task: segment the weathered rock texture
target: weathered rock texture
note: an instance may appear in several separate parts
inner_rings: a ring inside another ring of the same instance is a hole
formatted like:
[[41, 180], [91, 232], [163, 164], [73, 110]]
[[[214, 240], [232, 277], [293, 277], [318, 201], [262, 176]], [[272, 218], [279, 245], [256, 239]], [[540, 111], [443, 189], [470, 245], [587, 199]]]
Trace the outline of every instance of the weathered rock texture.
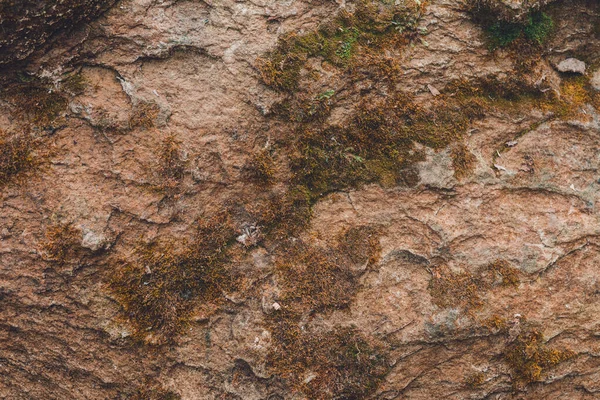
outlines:
[[0, 65], [24, 59], [40, 46], [44, 44], [51, 36], [70, 30], [75, 24], [95, 18], [113, 4], [115, 0], [62, 0], [58, 1], [44, 0], [1, 0], [0, 5]]
[[[535, 4], [554, 21], [551, 33], [542, 40], [526, 26], [514, 42], [491, 51], [489, 31], [477, 23], [474, 8], [458, 0], [407, 1], [401, 14], [386, 1], [240, 0], [122, 0], [92, 23], [74, 24], [94, 16], [111, 2], [0, 2], [0, 64], [29, 57], [0, 93], [0, 399], [592, 399], [600, 397], [600, 211], [600, 93], [596, 90], [600, 65], [600, 3], [569, 0]], [[300, 47], [288, 34], [302, 38], [326, 24], [333, 24], [333, 41]], [[569, 57], [586, 62], [585, 75], [562, 74], [553, 67]], [[350, 27], [335, 27], [337, 13], [380, 17], [368, 27], [346, 15]], [[69, 35], [40, 51], [39, 46], [56, 30], [72, 24]], [[530, 3], [514, 2], [519, 13], [529, 13]]]

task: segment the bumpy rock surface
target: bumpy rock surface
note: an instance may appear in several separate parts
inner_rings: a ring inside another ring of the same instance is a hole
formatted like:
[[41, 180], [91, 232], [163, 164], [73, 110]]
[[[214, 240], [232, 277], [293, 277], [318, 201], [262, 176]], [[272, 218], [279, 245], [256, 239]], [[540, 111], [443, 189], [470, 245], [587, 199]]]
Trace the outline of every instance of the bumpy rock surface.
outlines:
[[48, 0], [0, 0], [0, 65], [24, 59], [45, 42], [53, 35], [68, 30], [79, 23], [96, 17], [114, 3], [114, 0], [62, 0], [58, 1]]
[[[68, 36], [41, 51], [35, 49], [56, 29], [93, 16], [111, 2], [0, 2], [0, 63], [30, 57], [16, 79], [0, 89], [0, 363], [0, 399], [596, 399], [600, 394], [600, 210], [600, 98], [588, 76], [562, 76], [552, 67], [569, 56], [585, 61], [591, 72], [600, 66], [600, 3], [591, 1], [535, 2], [555, 23], [543, 45], [521, 36], [512, 45], [491, 51], [488, 30], [474, 22], [472, 9], [459, 0], [424, 1], [414, 22], [394, 16], [384, 32], [397, 40], [374, 48], [352, 28], [340, 33], [330, 54], [320, 47], [277, 59], [278, 40], [313, 33], [340, 13], [354, 13], [359, 2], [315, 0], [123, 0], [88, 25], [76, 25]], [[393, 169], [361, 144], [379, 145], [359, 133], [381, 134], [381, 141], [400, 133], [396, 126], [407, 127], [401, 146], [380, 150]], [[279, 68], [301, 62], [294, 91], [277, 87]], [[352, 173], [322, 189], [330, 159], [350, 168]], [[501, 2], [524, 16], [532, 2]], [[350, 130], [357, 135], [356, 146], [337, 145]], [[445, 140], [442, 130], [464, 116]], [[395, 97], [402, 98], [391, 107], [373, 108]], [[374, 0], [381, 14], [392, 3]], [[352, 181], [369, 167], [373, 175]], [[391, 128], [383, 120], [400, 114]]]

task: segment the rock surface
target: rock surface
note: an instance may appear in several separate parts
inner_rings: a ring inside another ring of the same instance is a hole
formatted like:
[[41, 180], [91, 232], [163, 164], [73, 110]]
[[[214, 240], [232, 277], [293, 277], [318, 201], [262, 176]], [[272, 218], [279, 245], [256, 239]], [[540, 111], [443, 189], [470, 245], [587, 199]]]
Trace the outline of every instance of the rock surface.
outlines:
[[597, 69], [593, 74], [591, 79], [590, 82], [592, 86], [596, 91], [600, 91], [600, 69]]
[[[14, 80], [0, 87], [0, 168], [0, 219], [0, 398], [13, 399], [547, 399], [595, 399], [600, 391], [600, 211], [600, 97], [597, 76], [558, 74], [552, 67], [567, 56], [584, 60], [592, 69], [600, 64], [600, 3], [587, 1], [488, 2], [521, 22], [533, 6], [554, 18], [554, 31], [542, 45], [520, 37], [513, 45], [490, 51], [487, 29], [476, 24], [461, 0], [432, 0], [420, 9], [416, 22], [396, 15], [383, 35], [376, 26], [367, 41], [353, 36], [358, 30], [337, 31], [331, 54], [319, 47], [316, 56], [289, 51], [274, 67], [302, 62], [295, 93], [269, 85], [263, 64], [288, 34], [308, 35], [341, 12], [354, 13], [359, 2], [319, 0], [123, 0], [96, 19], [110, 1], [42, 3], [0, 1], [0, 25], [19, 28], [0, 30], [0, 64], [26, 59]], [[309, 164], [298, 167], [298, 154], [320, 154], [332, 148], [326, 156], [361, 173], [365, 164], [379, 175], [319, 192], [324, 174], [308, 189], [294, 186]], [[400, 114], [393, 124], [410, 127], [404, 148], [394, 148], [394, 170], [360, 146], [335, 146], [354, 123], [378, 133], [399, 134], [380, 118]], [[57, 30], [84, 19], [62, 39], [41, 46]], [[446, 143], [437, 136], [418, 137], [457, 124]], [[383, 109], [368, 108], [397, 96], [411, 99]], [[400, 35], [376, 48], [368, 47], [385, 35]], [[379, 16], [389, 3], [376, 0]], [[299, 228], [287, 219], [304, 218]]]
[[99, 15], [115, 2], [114, 0], [64, 0], [59, 2], [46, 0], [0, 0], [0, 64], [5, 64], [25, 59], [35, 50], [53, 36], [68, 30], [83, 21], [91, 20]]

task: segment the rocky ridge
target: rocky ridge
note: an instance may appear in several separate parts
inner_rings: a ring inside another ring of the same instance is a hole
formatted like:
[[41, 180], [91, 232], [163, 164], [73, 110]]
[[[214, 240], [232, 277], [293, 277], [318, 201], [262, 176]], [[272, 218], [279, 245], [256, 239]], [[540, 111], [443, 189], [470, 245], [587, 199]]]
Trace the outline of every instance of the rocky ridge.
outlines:
[[[598, 393], [598, 215], [594, 205], [599, 192], [600, 95], [595, 84], [600, 65], [599, 4], [591, 1], [465, 3], [453, 0], [423, 2], [243, 1], [122, 0], [91, 22], [109, 3], [80, 2], [47, 9], [22, 30], [0, 37], [6, 79], [0, 101], [0, 314], [0, 397], [8, 399], [199, 399], [321, 399], [344, 398], [411, 399], [451, 398], [460, 399], [593, 399]], [[2, 27], [18, 20], [3, 12]]]

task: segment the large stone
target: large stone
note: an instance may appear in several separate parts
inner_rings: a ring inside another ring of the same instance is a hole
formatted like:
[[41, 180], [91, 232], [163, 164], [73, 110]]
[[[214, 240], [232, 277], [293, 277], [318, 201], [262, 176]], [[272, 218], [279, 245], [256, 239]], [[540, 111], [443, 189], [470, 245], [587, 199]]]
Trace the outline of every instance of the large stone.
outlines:
[[584, 62], [574, 58], [567, 58], [559, 63], [557, 66], [558, 71], [565, 73], [571, 73], [584, 74], [586, 69], [586, 65]]

